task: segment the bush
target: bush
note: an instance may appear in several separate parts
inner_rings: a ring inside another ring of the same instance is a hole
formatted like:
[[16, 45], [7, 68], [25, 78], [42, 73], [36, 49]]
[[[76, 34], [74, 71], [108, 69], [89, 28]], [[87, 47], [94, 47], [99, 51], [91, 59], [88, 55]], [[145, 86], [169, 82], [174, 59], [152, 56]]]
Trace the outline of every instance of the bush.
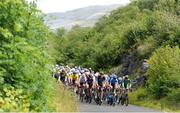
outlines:
[[175, 90], [172, 90], [172, 92], [168, 94], [166, 102], [167, 101], [166, 103], [169, 105], [174, 106], [177, 108], [180, 108], [180, 88], [179, 88]]
[[5, 87], [3, 90], [3, 93], [0, 94], [1, 95], [0, 100], [0, 105], [1, 109], [4, 109], [2, 110], [10, 112], [15, 111], [13, 112], [18, 111], [23, 111], [28, 112], [29, 110], [30, 104], [29, 100], [30, 102], [29, 97], [31, 95], [27, 95], [23, 94], [23, 90], [21, 89], [16, 89], [13, 87], [8, 87], [10, 88]]
[[148, 94], [145, 88], [139, 88], [134, 92], [130, 93], [130, 97], [129, 97], [131, 102], [136, 103], [136, 102], [145, 101], [147, 99], [148, 95]]
[[[0, 63], [0, 87], [1, 99], [6, 103], [1, 105], [0, 104], [0, 108], [4, 111], [48, 111], [48, 103], [51, 99], [52, 92], [50, 92], [53, 88], [51, 73], [48, 67], [52, 64], [52, 60], [51, 60], [46, 47], [45, 43], [49, 37], [49, 32], [48, 28], [44, 25], [43, 16], [41, 12], [37, 10], [36, 6], [33, 2], [29, 4], [23, 0], [2, 0], [0, 3]], [[25, 101], [25, 107], [24, 104], [20, 105], [16, 100], [27, 95], [28, 95], [27, 100], [23, 98], [22, 100]], [[20, 89], [23, 92], [18, 93]], [[9, 98], [9, 94], [11, 95]]]
[[137, 95], [137, 97], [138, 101], [143, 100], [147, 97], [147, 95], [145, 91], [143, 92], [139, 92]]
[[179, 63], [180, 55], [180, 51], [179, 47], [173, 47], [175, 48], [167, 47], [163, 47], [165, 48], [160, 48], [155, 51], [149, 61], [150, 69], [149, 67], [148, 74], [148, 87], [149, 93], [150, 93], [156, 97], [158, 99], [163, 98], [161, 97], [167, 96], [170, 92], [171, 94], [171, 89], [174, 89], [179, 88], [180, 84], [180, 72], [179, 68], [180, 62]]
[[136, 50], [138, 55], [138, 59], [145, 58], [149, 57], [154, 50], [158, 47], [170, 45], [172, 47], [180, 45], [180, 39], [179, 41], [180, 31], [180, 24], [179, 17], [176, 13], [180, 12], [178, 7], [180, 2], [175, 3], [175, 0], [136, 0], [132, 2], [127, 6], [119, 9], [112, 12], [109, 16], [105, 16], [99, 20], [93, 28], [82, 28], [77, 26], [73, 28], [63, 36], [57, 32], [57, 37], [63, 37], [59, 44], [59, 51], [60, 53], [59, 62], [68, 63], [72, 63], [78, 65], [84, 66], [91, 67], [97, 70], [100, 68], [105, 69], [115, 66], [120, 65], [121, 61], [124, 54], [128, 54], [133, 51], [135, 54]]

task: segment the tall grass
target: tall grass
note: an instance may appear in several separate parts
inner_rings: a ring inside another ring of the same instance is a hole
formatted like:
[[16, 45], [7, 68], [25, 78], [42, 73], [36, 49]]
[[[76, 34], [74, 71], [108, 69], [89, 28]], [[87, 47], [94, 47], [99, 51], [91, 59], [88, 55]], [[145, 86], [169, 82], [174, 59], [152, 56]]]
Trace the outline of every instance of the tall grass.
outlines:
[[172, 104], [171, 103], [167, 98], [163, 98], [159, 100], [156, 100], [149, 94], [148, 93], [146, 90], [147, 89], [141, 88], [139, 88], [139, 89], [133, 92], [129, 93], [130, 104], [141, 106], [147, 107], [150, 108], [157, 109], [163, 111], [170, 112], [174, 111], [175, 112], [180, 112], [180, 108], [179, 107]]
[[77, 108], [76, 97], [74, 93], [68, 90], [61, 84], [55, 83], [55, 87], [53, 88], [55, 88], [53, 96], [53, 100], [49, 103], [50, 105], [56, 107], [52, 110], [50, 111], [63, 112], [76, 112]]

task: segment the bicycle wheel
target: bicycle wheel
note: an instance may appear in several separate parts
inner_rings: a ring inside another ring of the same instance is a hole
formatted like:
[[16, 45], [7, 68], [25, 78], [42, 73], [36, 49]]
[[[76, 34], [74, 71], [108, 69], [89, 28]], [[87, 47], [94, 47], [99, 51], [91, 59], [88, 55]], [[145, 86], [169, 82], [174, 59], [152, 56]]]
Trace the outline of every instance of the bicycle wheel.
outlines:
[[127, 107], [129, 103], [129, 99], [127, 98], [126, 98], [125, 104]]
[[121, 105], [124, 105], [124, 99], [121, 100]]

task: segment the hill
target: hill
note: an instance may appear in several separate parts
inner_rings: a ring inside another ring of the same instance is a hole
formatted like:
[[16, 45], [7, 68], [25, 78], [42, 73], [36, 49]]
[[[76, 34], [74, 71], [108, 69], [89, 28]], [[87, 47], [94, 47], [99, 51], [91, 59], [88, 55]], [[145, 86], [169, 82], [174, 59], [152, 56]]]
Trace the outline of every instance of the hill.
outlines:
[[[142, 78], [142, 84], [138, 85], [143, 87], [143, 89], [138, 91], [133, 99], [135, 103], [138, 102], [138, 104], [149, 106], [153, 105], [161, 109], [167, 108], [173, 110], [180, 110], [180, 97], [179, 99], [180, 91], [180, 72], [179, 68], [180, 50], [180, 2], [179, 0], [133, 0], [128, 6], [114, 10], [111, 14], [100, 19], [93, 28], [89, 28], [75, 27], [70, 31], [61, 36], [57, 37], [60, 39], [60, 44], [59, 51], [61, 55], [57, 61], [61, 63], [75, 65], [80, 65], [84, 67], [90, 67], [98, 71], [104, 71], [110, 73], [116, 71], [117, 75], [120, 76], [129, 75], [132, 79], [138, 77]], [[117, 71], [112, 68], [117, 67]]]
[[61, 27], [65, 27], [66, 29], [70, 29], [71, 27], [75, 25], [79, 25], [83, 27], [89, 27], [94, 25], [99, 19], [100, 18], [105, 15], [109, 15], [111, 11], [117, 8], [122, 6], [123, 5], [116, 4], [115, 5], [99, 6], [91, 6], [74, 10], [65, 12], [63, 13], [60, 12], [52, 13], [47, 14], [46, 19], [46, 23], [51, 29], [55, 29]]

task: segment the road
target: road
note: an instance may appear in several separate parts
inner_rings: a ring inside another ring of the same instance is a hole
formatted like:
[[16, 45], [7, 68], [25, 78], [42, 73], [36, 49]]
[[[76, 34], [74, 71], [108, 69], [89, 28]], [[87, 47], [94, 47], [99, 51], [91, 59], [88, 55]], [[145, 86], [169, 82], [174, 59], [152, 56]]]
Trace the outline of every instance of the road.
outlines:
[[160, 111], [156, 110], [150, 109], [142, 107], [141, 107], [130, 105], [126, 107], [126, 106], [117, 105], [113, 107], [114, 106], [110, 106], [106, 104], [105, 103], [100, 106], [98, 106], [94, 103], [89, 104], [85, 103], [80, 103], [79, 101], [78, 108], [78, 112], [156, 112], [156, 113]]

